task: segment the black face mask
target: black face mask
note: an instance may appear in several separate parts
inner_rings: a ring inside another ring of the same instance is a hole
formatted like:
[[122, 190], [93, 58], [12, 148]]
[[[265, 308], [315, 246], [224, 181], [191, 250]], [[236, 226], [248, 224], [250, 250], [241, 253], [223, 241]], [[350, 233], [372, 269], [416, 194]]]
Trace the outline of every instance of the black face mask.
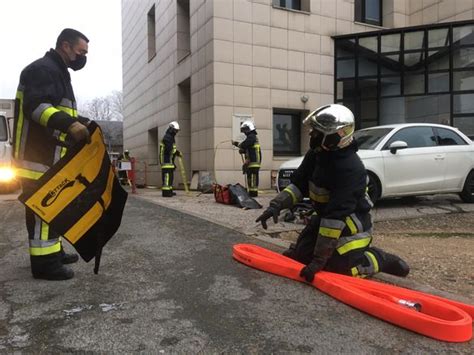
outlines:
[[84, 55], [77, 55], [76, 53], [76, 59], [70, 62], [68, 66], [70, 68], [75, 71], [82, 69], [86, 64], [87, 60], [87, 57]]

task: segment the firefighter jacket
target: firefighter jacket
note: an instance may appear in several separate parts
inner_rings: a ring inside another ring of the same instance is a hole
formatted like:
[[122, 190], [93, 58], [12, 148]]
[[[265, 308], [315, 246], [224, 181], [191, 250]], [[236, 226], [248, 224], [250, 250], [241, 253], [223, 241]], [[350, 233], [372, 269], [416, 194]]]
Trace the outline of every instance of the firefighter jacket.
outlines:
[[175, 134], [172, 129], [173, 128], [168, 128], [160, 144], [160, 152], [159, 156], [161, 168], [175, 169], [174, 159], [178, 153], [175, 142]]
[[290, 202], [285, 204], [293, 205], [305, 196], [309, 196], [316, 213], [320, 218], [318, 237], [337, 239], [336, 249], [340, 256], [354, 249], [365, 248], [370, 244], [372, 225], [370, 214], [372, 203], [367, 193], [367, 174], [364, 166], [357, 153], [357, 146], [354, 141], [350, 146], [334, 151], [322, 151], [317, 153], [312, 150], [308, 151], [299, 167], [290, 178], [291, 182], [281, 193], [280, 200], [285, 199]]
[[88, 118], [78, 117], [77, 108], [71, 83], [71, 79], [66, 65], [61, 57], [55, 50], [52, 49], [41, 58], [28, 65], [22, 72], [20, 76], [20, 81], [16, 95], [13, 144], [14, 142], [13, 156], [18, 175], [23, 178], [38, 179], [66, 153], [67, 147], [73, 145], [73, 141], [68, 137], [67, 132], [70, 125], [77, 119], [82, 123], [88, 123]]
[[260, 145], [258, 139], [256, 129], [247, 134], [247, 136], [245, 140], [241, 142], [238, 146], [241, 154], [245, 154], [245, 158], [248, 163], [248, 168], [260, 168], [262, 158]]

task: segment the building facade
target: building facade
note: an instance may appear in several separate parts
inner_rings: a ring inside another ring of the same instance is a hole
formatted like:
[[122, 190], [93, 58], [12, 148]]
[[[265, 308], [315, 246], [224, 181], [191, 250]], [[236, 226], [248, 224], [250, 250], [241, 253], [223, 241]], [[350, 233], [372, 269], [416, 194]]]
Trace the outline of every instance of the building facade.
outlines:
[[304, 154], [308, 146], [308, 134], [300, 122], [310, 110], [327, 103], [341, 102], [355, 112], [357, 128], [396, 122], [438, 122], [456, 126], [469, 135], [474, 135], [474, 29], [474, 0], [140, 0], [122, 0], [124, 139], [124, 147], [131, 150], [138, 159], [147, 163], [148, 184], [160, 185], [158, 158], [159, 143], [170, 121], [178, 121], [182, 129], [177, 136], [177, 147], [183, 152], [188, 177], [209, 171], [220, 184], [244, 182], [241, 171], [242, 159], [230, 141], [237, 138], [239, 122], [249, 118], [255, 122], [262, 150], [261, 188], [270, 188], [277, 169], [284, 160]]

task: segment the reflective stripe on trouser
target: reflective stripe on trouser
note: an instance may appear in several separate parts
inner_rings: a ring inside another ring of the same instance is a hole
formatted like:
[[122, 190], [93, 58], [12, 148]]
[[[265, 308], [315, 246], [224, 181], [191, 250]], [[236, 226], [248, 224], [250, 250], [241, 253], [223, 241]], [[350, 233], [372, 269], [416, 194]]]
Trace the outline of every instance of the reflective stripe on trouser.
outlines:
[[165, 191], [172, 191], [173, 189], [174, 169], [162, 168], [162, 190]]
[[258, 192], [259, 178], [259, 169], [257, 168], [250, 168], [250, 166], [247, 170], [247, 177], [248, 191], [251, 192]]

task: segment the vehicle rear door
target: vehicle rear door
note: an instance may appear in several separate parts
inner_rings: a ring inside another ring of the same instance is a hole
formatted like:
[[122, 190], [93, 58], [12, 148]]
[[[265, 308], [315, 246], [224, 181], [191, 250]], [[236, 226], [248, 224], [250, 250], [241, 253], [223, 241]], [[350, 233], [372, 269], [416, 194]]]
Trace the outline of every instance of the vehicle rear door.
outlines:
[[[443, 188], [445, 164], [445, 155], [437, 144], [436, 136], [432, 127], [426, 126], [414, 126], [403, 128], [396, 132], [387, 142], [382, 149], [382, 154], [384, 162], [384, 172], [385, 180], [384, 187], [385, 191], [384, 195], [389, 195], [393, 196], [409, 194], [426, 193], [437, 191]], [[393, 141], [403, 141], [409, 144], [407, 148], [397, 150], [395, 154], [391, 153], [388, 147]]]

